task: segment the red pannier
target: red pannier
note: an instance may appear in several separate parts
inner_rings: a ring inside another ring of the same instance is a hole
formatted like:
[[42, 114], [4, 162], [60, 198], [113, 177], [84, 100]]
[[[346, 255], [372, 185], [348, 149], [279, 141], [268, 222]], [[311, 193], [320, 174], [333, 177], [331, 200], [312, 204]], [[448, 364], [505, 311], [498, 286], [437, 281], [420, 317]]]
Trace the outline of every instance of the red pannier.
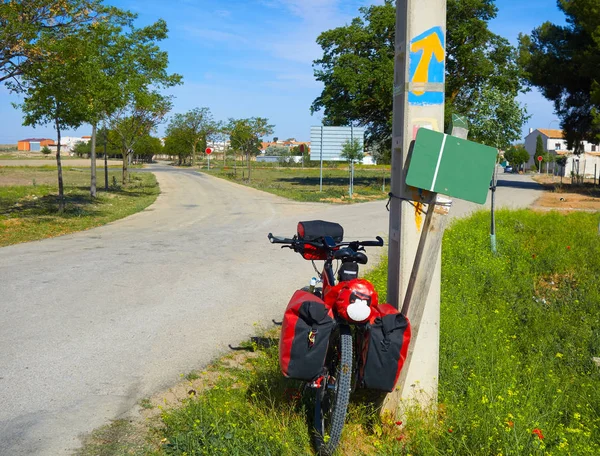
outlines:
[[406, 358], [411, 336], [411, 330], [409, 320], [390, 304], [381, 304], [372, 309], [369, 329], [366, 346], [363, 352], [363, 368], [361, 373], [362, 383], [365, 388], [392, 392], [395, 387]]
[[330, 336], [334, 326], [334, 318], [332, 312], [321, 299], [309, 292], [298, 290], [292, 297], [285, 311], [279, 345], [279, 359], [281, 371], [285, 377], [308, 381], [312, 381], [322, 374]]
[[[337, 243], [342, 242], [343, 238], [343, 227], [337, 223], [318, 220], [311, 221], [299, 222], [297, 228], [297, 237], [299, 240], [312, 241], [320, 241], [323, 237], [328, 236], [332, 238]], [[302, 255], [304, 259], [311, 260], [324, 260], [328, 257], [326, 251], [311, 245], [302, 245], [296, 247], [296, 251]]]

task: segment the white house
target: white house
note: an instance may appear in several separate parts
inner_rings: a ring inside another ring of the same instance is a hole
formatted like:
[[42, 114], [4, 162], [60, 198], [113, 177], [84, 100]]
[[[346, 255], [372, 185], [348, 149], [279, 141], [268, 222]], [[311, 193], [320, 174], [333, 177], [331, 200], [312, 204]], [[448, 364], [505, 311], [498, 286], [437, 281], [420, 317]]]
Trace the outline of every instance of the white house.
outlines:
[[[584, 141], [582, 143], [583, 151], [579, 156], [574, 155], [573, 151], [567, 148], [567, 143], [562, 130], [554, 129], [530, 129], [525, 139], [525, 148], [530, 155], [530, 159], [526, 165], [527, 168], [536, 168], [535, 157], [535, 152], [538, 135], [542, 137], [542, 143], [544, 147], [544, 151], [555, 156], [567, 156], [567, 163], [562, 171], [564, 176], [569, 176], [571, 172], [588, 177], [593, 177], [595, 172], [600, 174], [600, 148], [598, 145]], [[556, 167], [556, 172], [560, 173], [560, 167]]]

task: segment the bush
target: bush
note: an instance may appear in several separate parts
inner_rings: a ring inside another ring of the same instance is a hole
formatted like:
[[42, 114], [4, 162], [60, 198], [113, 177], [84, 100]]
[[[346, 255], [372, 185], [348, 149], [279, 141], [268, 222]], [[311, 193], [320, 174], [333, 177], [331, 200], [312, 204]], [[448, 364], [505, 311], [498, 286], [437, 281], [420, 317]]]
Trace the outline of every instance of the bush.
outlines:
[[41, 149], [41, 153], [45, 155], [49, 155], [51, 152], [50, 148], [46, 146], [45, 146]]

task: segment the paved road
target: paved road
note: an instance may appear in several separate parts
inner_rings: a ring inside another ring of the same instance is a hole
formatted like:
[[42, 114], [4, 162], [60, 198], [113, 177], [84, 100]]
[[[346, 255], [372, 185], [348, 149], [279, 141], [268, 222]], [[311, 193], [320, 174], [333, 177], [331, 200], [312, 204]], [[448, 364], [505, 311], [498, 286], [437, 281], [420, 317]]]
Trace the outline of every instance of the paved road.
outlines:
[[[347, 238], [364, 238], [387, 234], [388, 214], [382, 201], [349, 206], [297, 203], [205, 175], [154, 165], [162, 191], [156, 203], [147, 210], [107, 226], [72, 235], [0, 249], [0, 455], [61, 455], [79, 446], [80, 436], [111, 420], [128, 414], [139, 400], [176, 382], [181, 374], [205, 365], [230, 344], [235, 344], [253, 334], [253, 323], [279, 318], [293, 288], [307, 283], [314, 274], [310, 264], [291, 252], [268, 244], [266, 233], [293, 235], [297, 220], [317, 218], [339, 221], [346, 229]], [[500, 205], [527, 206], [537, 198], [539, 191], [524, 177], [510, 176], [498, 193]], [[463, 215], [477, 206], [458, 202], [453, 215]]]

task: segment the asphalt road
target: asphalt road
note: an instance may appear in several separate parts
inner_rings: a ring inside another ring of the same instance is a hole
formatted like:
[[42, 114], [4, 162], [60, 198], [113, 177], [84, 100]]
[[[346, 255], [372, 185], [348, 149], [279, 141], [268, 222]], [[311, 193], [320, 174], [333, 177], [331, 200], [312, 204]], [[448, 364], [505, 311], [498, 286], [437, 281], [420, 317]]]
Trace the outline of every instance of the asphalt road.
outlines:
[[[388, 214], [383, 201], [344, 206], [293, 202], [209, 176], [154, 165], [162, 191], [156, 203], [144, 211], [123, 220], [90, 231], [0, 249], [0, 455], [64, 455], [80, 445], [80, 436], [109, 421], [130, 414], [139, 400], [177, 382], [182, 374], [201, 367], [227, 349], [227, 344], [236, 344], [254, 334], [254, 324], [279, 319], [293, 289], [307, 284], [314, 273], [310, 264], [291, 252], [269, 244], [265, 234], [293, 235], [298, 220], [321, 219], [337, 221], [345, 227], [346, 239], [387, 236]], [[499, 206], [526, 207], [538, 197], [541, 190], [525, 176], [503, 176], [497, 195]], [[452, 216], [461, 216], [481, 206], [455, 201]]]

